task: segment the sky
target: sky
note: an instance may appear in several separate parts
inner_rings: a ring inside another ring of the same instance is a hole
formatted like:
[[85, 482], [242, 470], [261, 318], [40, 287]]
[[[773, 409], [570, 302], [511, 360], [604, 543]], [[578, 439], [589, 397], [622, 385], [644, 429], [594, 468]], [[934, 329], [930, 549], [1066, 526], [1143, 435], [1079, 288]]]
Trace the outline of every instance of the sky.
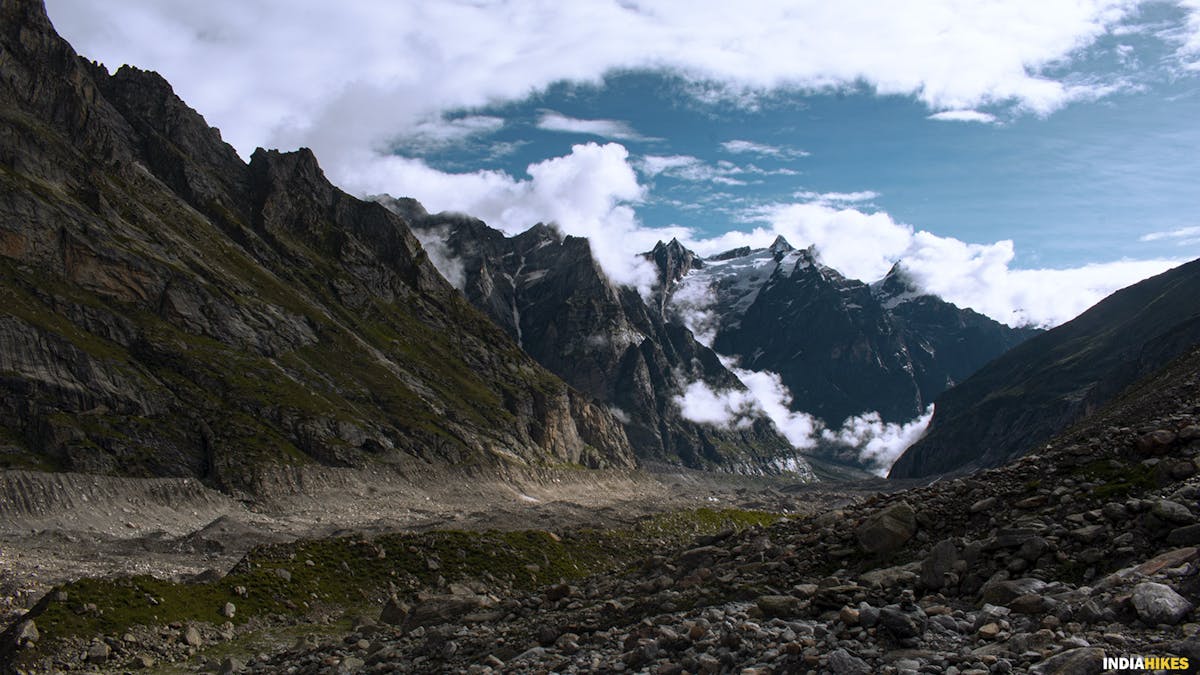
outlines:
[[417, 197], [430, 211], [462, 210], [512, 234], [543, 220], [590, 241], [612, 280], [646, 289], [652, 273], [635, 254], [672, 235], [705, 255], [743, 244], [765, 246], [779, 233], [797, 246], [816, 245], [823, 261], [849, 276], [872, 282], [898, 261], [924, 289], [1010, 324], [1058, 325], [1118, 288], [1200, 255], [1200, 0], [915, 0], [911, 2], [796, 0], [752, 2], [407, 0], [403, 2], [284, 0], [185, 2], [181, 0], [46, 0], [51, 20], [80, 53], [114, 69], [125, 62], [158, 71], [246, 158], [256, 146], [313, 149], [331, 181], [352, 193]]

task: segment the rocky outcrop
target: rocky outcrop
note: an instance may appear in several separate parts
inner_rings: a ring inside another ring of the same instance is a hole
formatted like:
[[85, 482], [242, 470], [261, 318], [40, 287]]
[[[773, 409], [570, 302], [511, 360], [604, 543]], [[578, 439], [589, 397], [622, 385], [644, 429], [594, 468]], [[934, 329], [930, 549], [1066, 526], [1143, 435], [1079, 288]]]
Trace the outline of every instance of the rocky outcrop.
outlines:
[[1194, 299], [1200, 296], [1200, 261], [1194, 261], [1114, 293], [1077, 318], [1039, 336], [1003, 355], [936, 399], [936, 411], [927, 434], [904, 453], [892, 469], [891, 476], [900, 478], [924, 476], [996, 466], [1025, 454], [1117, 396], [1122, 389], [1200, 343], [1200, 309]]
[[[587, 239], [562, 235], [554, 228], [541, 223], [511, 238], [478, 220], [454, 214], [428, 214], [416, 201], [383, 196], [375, 198], [394, 212], [407, 217], [430, 249], [436, 250], [447, 276], [458, 277], [466, 299], [485, 313], [530, 355], [573, 387], [606, 404], [621, 421], [634, 450], [644, 459], [738, 472], [776, 473], [784, 468], [807, 476], [807, 465], [763, 416], [744, 426], [723, 428], [684, 419], [677, 399], [689, 383], [703, 382], [714, 390], [745, 390], [741, 382], [683, 326], [667, 321], [632, 288], [611, 283], [592, 254]], [[676, 242], [659, 247], [651, 254], [680, 275], [697, 261]]]
[[399, 464], [631, 466], [633, 458], [623, 429], [610, 413], [539, 366], [444, 281], [403, 218], [371, 202], [358, 201], [329, 184], [311, 152], [256, 151], [247, 165], [157, 74], [126, 66], [113, 73], [81, 58], [54, 32], [39, 2], [5, 1], [0, 8], [0, 354], [0, 465], [138, 475], [194, 476], [225, 489], [249, 488], [260, 466], [317, 463], [333, 465]]

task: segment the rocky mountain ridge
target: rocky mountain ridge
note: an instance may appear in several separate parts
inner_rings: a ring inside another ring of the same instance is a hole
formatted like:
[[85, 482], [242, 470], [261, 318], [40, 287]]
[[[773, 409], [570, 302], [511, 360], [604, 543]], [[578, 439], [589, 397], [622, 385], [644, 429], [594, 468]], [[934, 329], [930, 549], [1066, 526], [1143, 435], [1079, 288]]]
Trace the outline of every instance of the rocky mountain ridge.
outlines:
[[635, 451], [644, 459], [745, 473], [789, 471], [806, 478], [811, 475], [808, 465], [763, 415], [743, 427], [725, 428], [686, 420], [676, 400], [688, 383], [700, 381], [718, 390], [745, 390], [742, 382], [722, 364], [714, 352], [696, 341], [688, 330], [651, 309], [635, 289], [611, 283], [595, 259], [587, 239], [564, 235], [542, 223], [510, 238], [474, 218], [453, 214], [428, 214], [415, 200], [381, 196], [376, 199], [409, 220], [430, 249], [439, 253], [448, 276], [458, 277], [467, 300], [485, 313], [537, 361], [577, 389], [608, 405], [621, 421]]
[[1200, 343], [1200, 261], [1193, 261], [1113, 293], [1073, 320], [1044, 333], [1001, 356], [937, 399], [937, 409], [926, 435], [906, 451], [893, 468], [891, 475], [901, 478], [969, 471], [998, 465], [1013, 460], [1097, 410], [1128, 386]]
[[0, 466], [140, 475], [194, 476], [227, 489], [250, 489], [261, 466], [315, 462], [332, 465], [517, 464], [631, 465], [634, 459], [623, 430], [610, 413], [542, 369], [442, 279], [404, 220], [373, 203], [359, 201], [331, 186], [308, 149], [287, 153], [259, 149], [247, 164], [156, 74], [125, 66], [113, 73], [80, 57], [55, 33], [40, 2], [4, 0], [0, 16], [0, 307]]
[[918, 290], [898, 263], [884, 278], [872, 284], [849, 279], [821, 262], [816, 248], [796, 249], [780, 236], [767, 249], [742, 247], [692, 263], [680, 274], [687, 257], [678, 255], [664, 305], [699, 333], [707, 334], [715, 351], [738, 359], [741, 368], [778, 373], [792, 395], [791, 409], [812, 414], [835, 429], [849, 417], [877, 411], [884, 422], [903, 423], [919, 417], [939, 393], [965, 378], [985, 363], [1038, 332], [1031, 329], [1014, 329]]

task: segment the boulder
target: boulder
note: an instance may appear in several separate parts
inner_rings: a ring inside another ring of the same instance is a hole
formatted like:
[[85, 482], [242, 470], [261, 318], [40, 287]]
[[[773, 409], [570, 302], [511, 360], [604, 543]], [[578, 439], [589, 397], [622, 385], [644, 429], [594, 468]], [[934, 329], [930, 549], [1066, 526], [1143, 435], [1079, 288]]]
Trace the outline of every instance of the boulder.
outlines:
[[1135, 587], [1132, 597], [1133, 604], [1139, 618], [1144, 622], [1150, 625], [1168, 624], [1173, 625], [1179, 623], [1192, 609], [1192, 604], [1168, 586], [1153, 582], [1144, 582]]
[[860, 545], [866, 551], [872, 553], [883, 553], [893, 551], [904, 545], [916, 532], [916, 515], [914, 509], [905, 502], [901, 502], [873, 515], [857, 528], [856, 535]]

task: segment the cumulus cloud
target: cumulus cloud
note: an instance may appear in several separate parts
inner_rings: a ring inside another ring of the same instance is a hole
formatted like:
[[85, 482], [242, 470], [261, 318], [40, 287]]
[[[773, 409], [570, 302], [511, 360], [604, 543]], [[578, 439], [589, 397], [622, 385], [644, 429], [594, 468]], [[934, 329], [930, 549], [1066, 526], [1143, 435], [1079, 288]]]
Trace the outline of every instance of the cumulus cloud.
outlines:
[[748, 426], [757, 418], [765, 417], [771, 420], [795, 449], [807, 449], [815, 446], [820, 424], [813, 416], [788, 409], [792, 399], [789, 389], [782, 384], [779, 374], [766, 371], [750, 371], [727, 364], [746, 389], [714, 389], [701, 380], [687, 385], [683, 393], [673, 398], [684, 418], [694, 422], [724, 428], [740, 428]]
[[630, 162], [627, 150], [617, 143], [574, 145], [570, 154], [528, 165], [526, 178], [517, 178], [500, 171], [449, 173], [435, 169], [418, 159], [389, 156], [364, 155], [354, 171], [346, 173], [345, 183], [363, 194], [379, 194], [403, 186], [406, 194], [416, 196], [429, 211], [463, 212], [476, 217], [509, 234], [521, 232], [538, 222], [554, 223], [563, 234], [588, 237], [593, 253], [610, 278], [617, 283], [648, 289], [655, 279], [652, 267], [635, 253], [652, 247], [658, 237], [683, 230], [651, 230], [641, 226], [632, 207], [644, 200], [645, 192]]
[[714, 389], [702, 381], [691, 382], [674, 400], [684, 418], [694, 422], [724, 428], [744, 428], [756, 418], [764, 417], [771, 420], [793, 447], [798, 450], [812, 450], [822, 443], [852, 450], [862, 464], [884, 477], [903, 451], [922, 436], [933, 414], [932, 405], [918, 418], [904, 424], [884, 423], [877, 411], [847, 418], [838, 429], [828, 429], [813, 415], [791, 410], [792, 395], [777, 373], [766, 371], [753, 371], [737, 367], [730, 359], [725, 363], [744, 385], [745, 389]]
[[949, 110], [936, 113], [929, 115], [927, 119], [942, 121], [975, 122], [988, 124], [997, 122], [995, 115], [975, 110]]
[[[1117, 28], [1141, 4], [1133, 0], [1011, 0], [1000, 3], [964, 3], [954, 0], [858, 3], [776, 0], [749, 4], [653, 2], [478, 3], [472, 0], [418, 0], [393, 4], [356, 0], [333, 4], [307, 0], [218, 1], [144, 0], [104, 3], [87, 0], [49, 0], [49, 13], [60, 30], [84, 54], [111, 64], [134, 63], [160, 71], [246, 155], [258, 144], [312, 147], [336, 181], [346, 165], [332, 160], [342, 152], [376, 149], [412, 125], [445, 112], [522, 99], [559, 81], [596, 82], [613, 70], [645, 68], [666, 69], [736, 99], [781, 88], [826, 89], [866, 84], [882, 95], [913, 95], [933, 110], [968, 110], [984, 105], [1011, 105], [1043, 115], [1104, 85], [1069, 82], [1071, 58]], [[1200, 44], [1190, 26], [1178, 49], [1185, 52]], [[1196, 22], [1195, 0], [1179, 0]]]
[[826, 429], [821, 432], [822, 439], [830, 443], [855, 449], [861, 462], [870, 467], [880, 476], [886, 476], [893, 464], [905, 450], [923, 436], [933, 415], [934, 406], [930, 405], [921, 416], [905, 424], [884, 423], [878, 411], [848, 418], [837, 431]]
[[602, 119], [581, 119], [569, 117], [553, 111], [543, 112], [537, 123], [538, 128], [549, 131], [591, 135], [619, 140], [635, 141], [654, 140], [641, 135], [627, 122], [618, 120]]

